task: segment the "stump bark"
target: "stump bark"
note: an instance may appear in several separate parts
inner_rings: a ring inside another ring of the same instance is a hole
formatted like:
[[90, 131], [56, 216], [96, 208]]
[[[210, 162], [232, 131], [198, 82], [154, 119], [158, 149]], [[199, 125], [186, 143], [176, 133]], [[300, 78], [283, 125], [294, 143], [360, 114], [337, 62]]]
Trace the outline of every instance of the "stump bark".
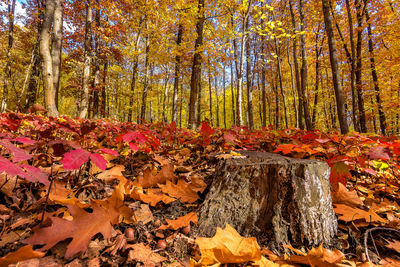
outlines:
[[198, 235], [203, 236], [214, 236], [217, 226], [224, 227], [227, 222], [236, 229], [242, 236], [255, 236], [264, 238], [263, 244], [272, 242], [278, 246], [284, 244], [290, 244], [294, 246], [303, 246], [318, 245], [322, 242], [329, 245], [337, 231], [337, 220], [332, 207], [329, 178], [330, 172], [329, 166], [324, 162], [313, 160], [294, 159], [275, 154], [262, 152], [241, 151], [243, 158], [221, 159], [212, 178], [213, 180], [205, 199], [200, 208]]

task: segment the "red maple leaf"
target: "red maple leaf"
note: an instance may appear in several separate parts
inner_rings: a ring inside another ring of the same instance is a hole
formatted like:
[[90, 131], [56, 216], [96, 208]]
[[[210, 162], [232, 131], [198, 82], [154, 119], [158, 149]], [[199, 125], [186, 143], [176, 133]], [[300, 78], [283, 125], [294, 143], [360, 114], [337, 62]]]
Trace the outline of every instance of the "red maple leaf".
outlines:
[[89, 152], [83, 149], [75, 149], [77, 150], [72, 150], [64, 155], [64, 157], [61, 161], [65, 170], [76, 170], [78, 169], [85, 163], [89, 160], [90, 154]]
[[93, 162], [98, 167], [102, 170], [105, 170], [107, 167], [107, 160], [101, 155], [97, 153], [92, 153], [90, 156], [90, 158]]
[[12, 153], [12, 161], [14, 162], [18, 162], [31, 159], [32, 157], [32, 155], [26, 153], [25, 150], [21, 149], [17, 147], [8, 140], [6, 139], [2, 139], [4, 140], [0, 140], [0, 145], [4, 147]]

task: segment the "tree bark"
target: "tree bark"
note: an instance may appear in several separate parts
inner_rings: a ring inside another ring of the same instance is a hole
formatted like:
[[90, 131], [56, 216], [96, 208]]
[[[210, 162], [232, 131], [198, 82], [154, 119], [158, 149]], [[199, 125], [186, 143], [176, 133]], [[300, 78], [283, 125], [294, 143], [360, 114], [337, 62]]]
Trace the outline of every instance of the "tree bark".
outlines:
[[212, 88], [211, 79], [212, 81], [210, 66], [210, 62], [208, 59], [208, 79], [209, 95], [209, 107], [210, 121], [211, 125], [214, 125], [213, 119], [212, 104]]
[[301, 33], [300, 38], [300, 46], [302, 62], [301, 71], [301, 96], [300, 96], [302, 104], [304, 110], [304, 114], [305, 122], [307, 130], [313, 130], [313, 128], [309, 111], [307, 95], [306, 91], [307, 89], [307, 56], [306, 52], [305, 33], [305, 26], [304, 9], [304, 5], [303, 0], [299, 0], [299, 5], [300, 25], [300, 29]]
[[355, 78], [357, 95], [359, 115], [360, 129], [361, 132], [366, 133], [367, 131], [366, 122], [366, 118], [364, 106], [364, 101], [362, 85], [362, 35], [363, 19], [365, 11], [366, 0], [364, 0], [364, 8], [361, 4], [361, 0], [355, 0], [355, 4], [357, 12], [357, 21], [358, 25], [357, 30], [356, 56], [356, 65]]
[[288, 123], [287, 108], [286, 103], [286, 99], [283, 88], [282, 79], [281, 63], [280, 48], [276, 39], [275, 37], [275, 50], [277, 62], [277, 68], [278, 76], [280, 91], [282, 97], [284, 113], [285, 123], [285, 127], [288, 128], [289, 128]]
[[4, 72], [4, 79], [3, 96], [0, 108], [0, 112], [5, 112], [7, 108], [7, 105], [9, 96], [8, 94], [11, 87], [12, 80], [11, 61], [11, 51], [13, 46], [14, 40], [14, 20], [16, 0], [7, 0], [8, 16], [8, 45], [6, 55], [6, 64]]
[[380, 127], [382, 135], [386, 135], [386, 127], [387, 129], [386, 117], [383, 108], [381, 98], [379, 85], [377, 72], [376, 69], [375, 59], [374, 52], [374, 46], [372, 36], [372, 32], [369, 14], [367, 9], [366, 11], [366, 15], [368, 35], [368, 43], [370, 58], [371, 73], [374, 85], [375, 94], [376, 100], [376, 102], [378, 106], [378, 110], [380, 125]]
[[303, 106], [300, 80], [299, 68], [297, 60], [297, 38], [296, 36], [297, 26], [295, 18], [294, 10], [293, 5], [293, 0], [289, 0], [289, 4], [292, 23], [294, 37], [293, 40], [293, 56], [294, 68], [297, 93], [298, 93], [298, 107], [297, 117], [298, 121], [297, 124], [300, 129], [304, 129], [303, 118]]
[[46, 5], [43, 22], [40, 35], [40, 53], [42, 60], [42, 64], [43, 83], [45, 94], [45, 104], [48, 111], [48, 116], [58, 116], [58, 112], [55, 100], [56, 100], [56, 89], [54, 88], [54, 84], [53, 77], [54, 77], [52, 64], [53, 60], [52, 58], [50, 45], [51, 37], [51, 28], [54, 18], [54, 13], [57, 0], [47, 0]]
[[329, 52], [331, 65], [333, 82], [335, 93], [336, 101], [338, 116], [341, 132], [343, 134], [347, 134], [349, 130], [348, 131], [348, 126], [345, 112], [344, 111], [344, 103], [342, 87], [340, 82], [338, 66], [338, 60], [336, 50], [336, 46], [333, 31], [332, 25], [332, 21], [329, 10], [329, 5], [328, 0], [322, 0], [323, 12], [324, 16], [325, 28], [328, 39]]
[[54, 17], [54, 21], [53, 25], [51, 54], [52, 56], [53, 77], [53, 81], [55, 93], [55, 103], [58, 110], [59, 94], [60, 81], [61, 71], [62, 42], [63, 28], [63, 7], [62, 0], [56, 0], [55, 2]]
[[180, 65], [181, 65], [180, 46], [182, 41], [183, 31], [183, 25], [179, 22], [178, 29], [178, 30], [176, 42], [177, 53], [175, 57], [175, 66], [174, 81], [174, 85], [172, 101], [172, 108], [171, 121], [175, 121], [176, 123], [177, 117], [177, 111], [178, 105], [177, 101], [178, 97], [179, 85]]
[[[129, 105], [128, 122], [132, 122], [133, 112], [133, 105], [135, 94], [136, 85], [137, 73], [139, 62], [139, 55], [135, 54], [133, 62], [131, 82], [130, 85], [130, 94]], [[141, 31], [140, 29], [137, 34], [134, 47], [136, 53], [140, 41], [140, 37]], [[139, 27], [141, 25], [143, 20], [141, 19], [139, 23]]]
[[149, 71], [150, 71], [149, 67], [150, 47], [149, 36], [147, 33], [145, 45], [146, 45], [145, 67], [144, 79], [143, 84], [143, 88], [141, 100], [141, 113], [140, 117], [141, 123], [144, 123], [146, 119], [147, 99], [148, 92], [149, 86]]
[[248, 125], [250, 130], [254, 129], [253, 109], [252, 82], [251, 75], [252, 77], [251, 62], [251, 56], [250, 41], [246, 42], [246, 75], [247, 95], [247, 107]]
[[190, 86], [190, 92], [189, 111], [188, 124], [188, 128], [194, 129], [196, 126], [196, 105], [199, 88], [200, 81], [201, 77], [201, 64], [202, 59], [203, 31], [205, 18], [204, 15], [204, 0], [198, 0], [198, 17], [196, 25], [196, 31], [197, 37], [195, 41], [194, 54], [193, 60], [192, 71]]
[[227, 115], [226, 108], [226, 89], [225, 91], [226, 83], [226, 79], [225, 62], [223, 65], [223, 83], [222, 87], [223, 91], [223, 107], [224, 123], [224, 127], [226, 130], [227, 126], [227, 122], [226, 115]]
[[249, 151], [240, 151], [243, 157], [224, 160], [219, 162], [213, 175], [212, 183], [204, 201], [200, 206], [198, 235], [203, 236], [213, 236], [217, 227], [223, 227], [227, 222], [242, 235], [260, 237], [264, 240], [268, 240], [269, 249], [278, 247], [284, 244], [290, 244], [296, 247], [307, 246], [315, 246], [321, 243], [330, 244], [337, 231], [337, 220], [332, 205], [329, 180], [330, 172], [329, 166], [324, 162], [312, 160], [293, 159], [270, 153]]
[[93, 19], [92, 0], [86, 0], [86, 14], [85, 29], [84, 52], [84, 63], [83, 76], [82, 91], [81, 110], [79, 116], [81, 118], [86, 118], [88, 114], [89, 96], [90, 69], [91, 65], [92, 47], [92, 25]]
[[215, 80], [215, 90], [216, 106], [216, 127], [219, 127], [220, 122], [219, 113], [219, 101], [218, 96], [219, 98], [218, 92], [217, 81], [217, 77], [216, 74], [214, 78]]

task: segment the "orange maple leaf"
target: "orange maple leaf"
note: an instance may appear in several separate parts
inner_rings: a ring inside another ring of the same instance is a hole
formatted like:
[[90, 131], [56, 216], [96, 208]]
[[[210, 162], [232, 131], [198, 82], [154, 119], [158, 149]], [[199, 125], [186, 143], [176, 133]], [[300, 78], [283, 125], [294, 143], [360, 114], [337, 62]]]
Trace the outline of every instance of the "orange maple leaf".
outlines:
[[176, 220], [172, 220], [166, 219], [167, 223], [167, 225], [162, 225], [157, 229], [161, 230], [168, 229], [177, 230], [179, 229], [190, 225], [190, 222], [194, 222], [192, 223], [197, 224], [198, 220], [196, 213], [192, 212], [191, 212], [186, 215], [178, 218]]
[[72, 221], [52, 216], [47, 218], [51, 221], [51, 226], [43, 228], [37, 228], [32, 236], [25, 240], [24, 242], [28, 244], [45, 244], [45, 246], [40, 249], [43, 251], [48, 250], [59, 242], [71, 237], [72, 240], [67, 247], [65, 258], [70, 258], [80, 252], [85, 252], [92, 237], [98, 233], [102, 234], [104, 238], [111, 238], [113, 229], [112, 224], [117, 221], [119, 213], [115, 211], [111, 212], [107, 209], [105, 209], [97, 203], [92, 203], [93, 213], [86, 212], [84, 209], [74, 205], [67, 205], [73, 217]]
[[44, 257], [45, 253], [38, 251], [33, 250], [33, 245], [27, 245], [25, 246], [20, 248], [16, 251], [12, 252], [1, 258], [0, 259], [0, 266], [7, 266], [11, 264], [18, 263], [18, 262], [30, 259]]

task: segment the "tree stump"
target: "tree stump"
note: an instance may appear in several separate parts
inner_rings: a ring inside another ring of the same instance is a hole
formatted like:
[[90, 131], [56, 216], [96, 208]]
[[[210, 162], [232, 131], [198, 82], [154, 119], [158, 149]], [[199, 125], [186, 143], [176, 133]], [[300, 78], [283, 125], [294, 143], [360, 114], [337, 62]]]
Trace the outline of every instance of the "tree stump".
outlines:
[[324, 162], [313, 160], [294, 159], [271, 153], [246, 151], [241, 151], [242, 158], [221, 159], [212, 178], [213, 180], [205, 199], [200, 208], [198, 235], [212, 237], [216, 231], [216, 227], [224, 227], [227, 222], [236, 229], [242, 236], [253, 236], [260, 237], [268, 243], [272, 242], [278, 246], [284, 244], [290, 244], [297, 247], [323, 244], [329, 244], [337, 231], [337, 220], [332, 207], [329, 178], [330, 172], [329, 166]]

